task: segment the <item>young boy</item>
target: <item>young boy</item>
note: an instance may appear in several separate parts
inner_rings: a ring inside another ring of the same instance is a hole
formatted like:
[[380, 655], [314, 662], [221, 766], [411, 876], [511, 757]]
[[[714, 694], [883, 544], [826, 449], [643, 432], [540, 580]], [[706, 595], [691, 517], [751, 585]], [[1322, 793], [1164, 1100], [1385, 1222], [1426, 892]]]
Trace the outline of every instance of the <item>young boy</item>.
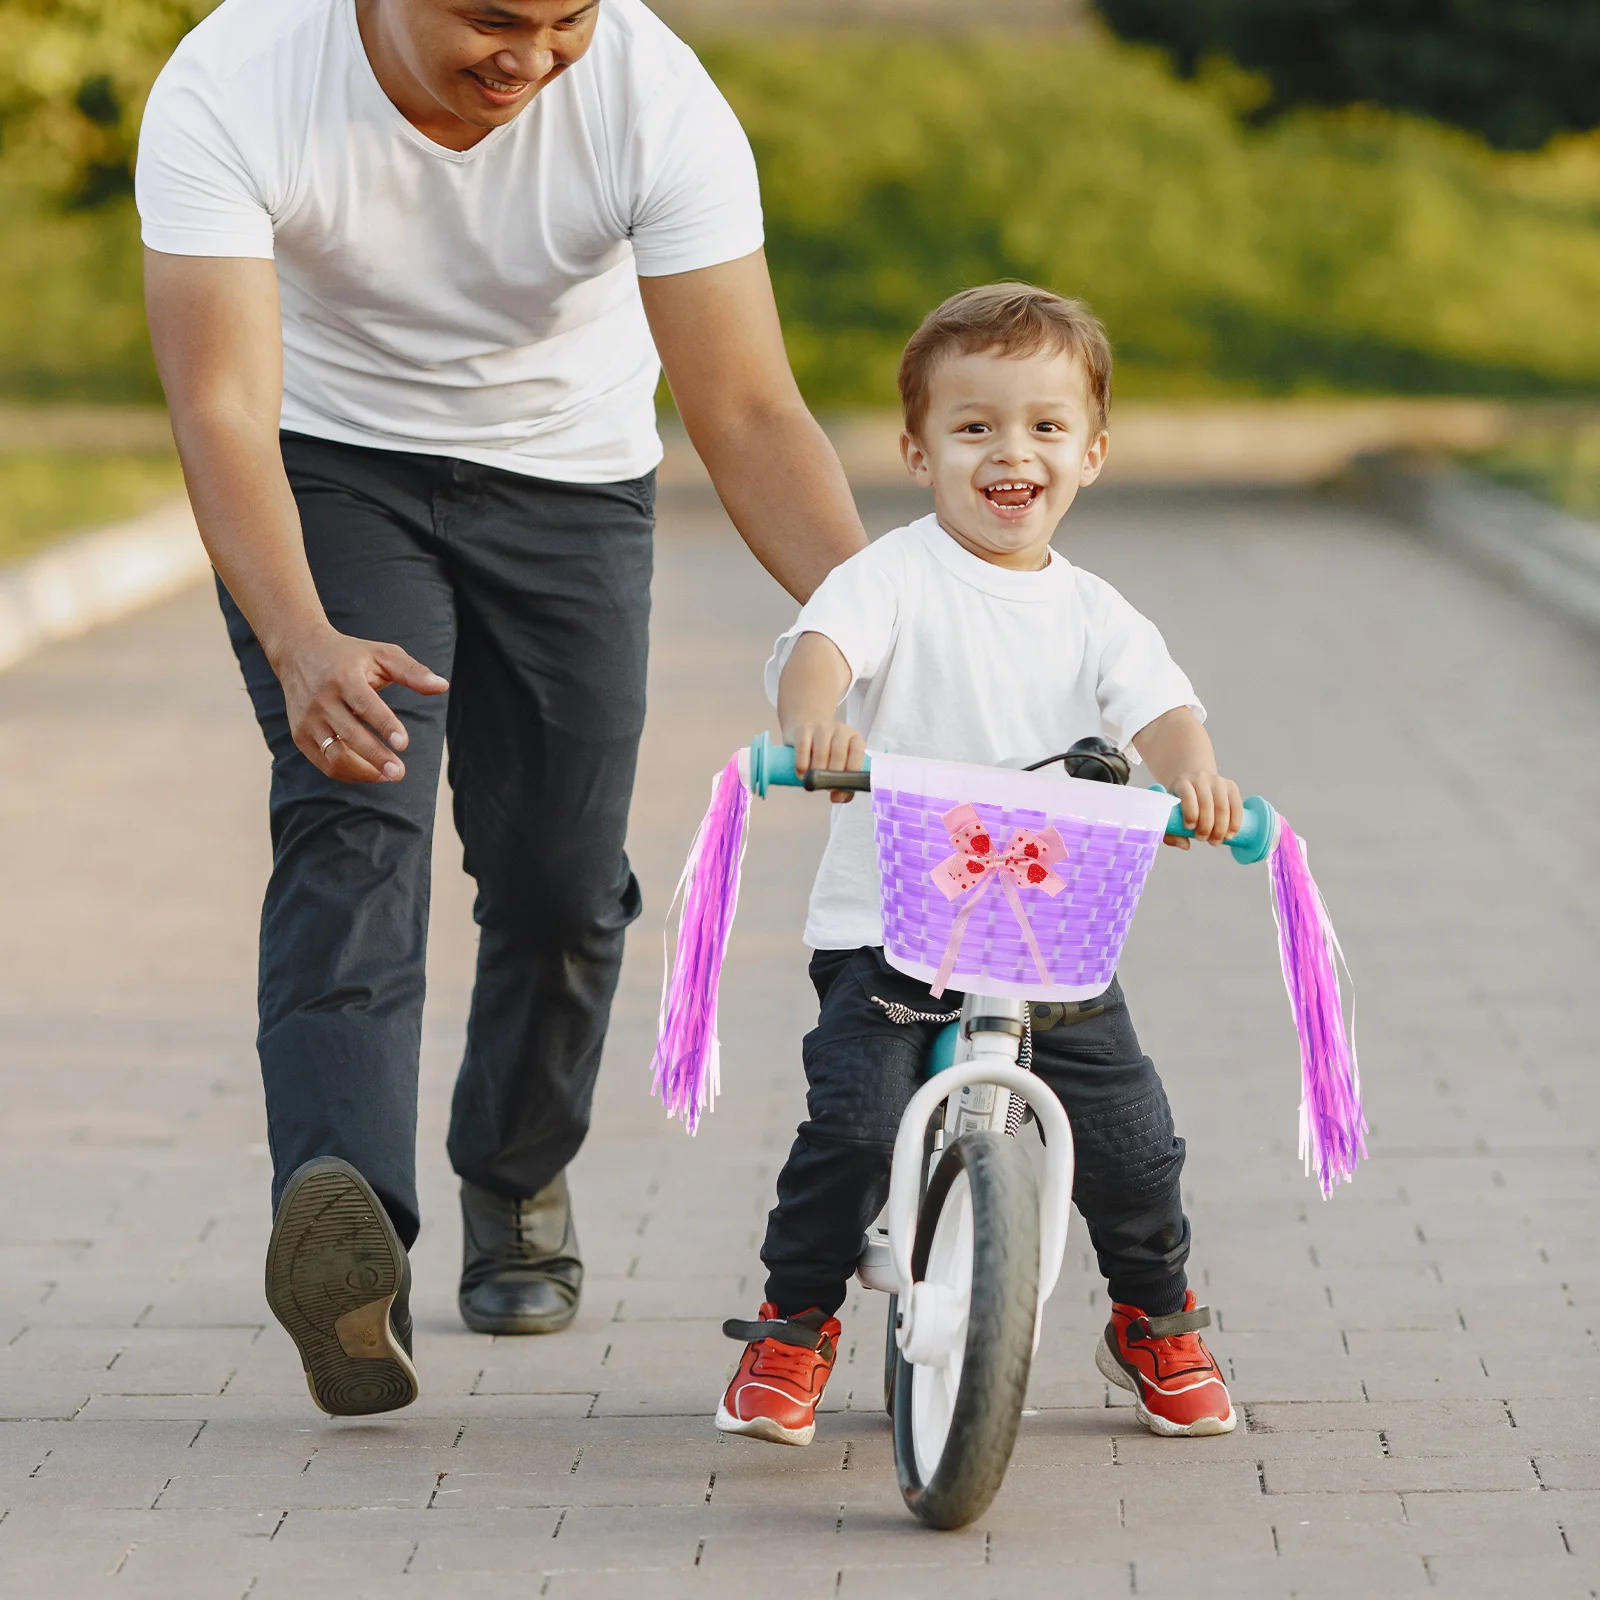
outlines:
[[[1240, 791], [1218, 773], [1201, 706], [1156, 629], [1107, 584], [1068, 563], [1049, 543], [1079, 489], [1095, 481], [1106, 459], [1111, 352], [1102, 326], [1085, 305], [1027, 285], [996, 284], [955, 295], [927, 318], [902, 356], [903, 455], [913, 480], [933, 490], [935, 513], [888, 534], [832, 571], [776, 646], [766, 678], [799, 770], [857, 770], [867, 748], [997, 766], [1024, 766], [1096, 733], [1113, 739], [1178, 796], [1197, 837], [1218, 845], [1242, 823]], [[805, 928], [821, 1017], [803, 1044], [809, 1111], [779, 1178], [762, 1254], [769, 1276], [758, 1320], [724, 1325], [748, 1345], [717, 1412], [718, 1429], [784, 1444], [809, 1444], [841, 1329], [836, 1320], [867, 1229], [886, 1200], [893, 1139], [938, 1023], [894, 1023], [889, 1006], [937, 1014], [960, 1004], [885, 964], [870, 806], [836, 809]], [[1230, 1433], [1237, 1420], [1218, 1367], [1198, 1335], [1210, 1318], [1185, 1285], [1190, 1232], [1178, 1194], [1184, 1149], [1153, 1062], [1141, 1052], [1118, 981], [1085, 1003], [1035, 1008], [1034, 1070], [1060, 1098], [1073, 1126], [1077, 1165], [1074, 1193], [1108, 1284], [1113, 1308], [1095, 1359], [1107, 1379], [1134, 1393], [1141, 1422], [1162, 1436]]]

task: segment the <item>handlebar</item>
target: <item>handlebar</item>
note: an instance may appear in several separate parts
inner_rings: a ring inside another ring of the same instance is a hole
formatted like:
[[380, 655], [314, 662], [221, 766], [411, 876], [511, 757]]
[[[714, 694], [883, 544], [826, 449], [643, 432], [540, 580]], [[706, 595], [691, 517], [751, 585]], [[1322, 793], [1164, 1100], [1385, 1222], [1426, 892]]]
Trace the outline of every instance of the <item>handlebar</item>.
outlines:
[[765, 798], [769, 786], [799, 787], [811, 791], [845, 790], [859, 792], [870, 791], [871, 756], [865, 758], [863, 770], [854, 772], [828, 772], [816, 769], [800, 775], [796, 770], [793, 746], [773, 744], [769, 733], [763, 731], [739, 757], [740, 774], [747, 786], [758, 798]]
[[[1264, 860], [1276, 846], [1280, 830], [1278, 813], [1264, 797], [1252, 794], [1243, 801], [1244, 818], [1237, 832], [1226, 843], [1238, 864], [1250, 865]], [[1181, 812], [1181, 803], [1174, 796], [1172, 817], [1167, 828], [1167, 834], [1193, 838], [1195, 830], [1184, 822]], [[1149, 787], [1154, 791], [1167, 793], [1162, 785], [1154, 784]]]
[[[738, 756], [740, 775], [753, 794], [764, 799], [770, 786], [802, 788], [809, 791], [871, 791], [869, 755], [862, 771], [834, 772], [813, 769], [803, 774], [796, 773], [794, 747], [774, 744], [765, 730]], [[1277, 844], [1280, 819], [1271, 804], [1258, 794], [1244, 800], [1244, 819], [1236, 835], [1226, 843], [1239, 864], [1254, 864], [1266, 858]], [[1179, 800], [1173, 799], [1173, 813], [1166, 832], [1192, 838], [1195, 831], [1184, 823]], [[1158, 784], [1149, 786], [1156, 792], [1168, 792]]]

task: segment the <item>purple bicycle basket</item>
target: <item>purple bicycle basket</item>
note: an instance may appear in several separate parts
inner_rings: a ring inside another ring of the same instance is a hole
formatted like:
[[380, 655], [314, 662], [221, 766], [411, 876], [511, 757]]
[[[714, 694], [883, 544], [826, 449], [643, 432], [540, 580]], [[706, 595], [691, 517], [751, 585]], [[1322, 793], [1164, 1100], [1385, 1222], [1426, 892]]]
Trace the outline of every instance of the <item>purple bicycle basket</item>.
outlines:
[[[946, 958], [959, 914], [971, 904], [948, 985], [955, 989], [1034, 1000], [1081, 1000], [1103, 993], [1114, 975], [1142, 888], [1172, 811], [1170, 795], [1075, 779], [1058, 772], [1035, 773], [873, 753], [872, 794], [886, 958], [897, 970], [931, 983]], [[995, 851], [1002, 853], [1018, 828], [1037, 834], [1054, 827], [1067, 849], [1052, 871], [1067, 886], [1053, 897], [1025, 882], [1016, 886], [1017, 898], [1051, 982], [1043, 983], [1013, 901], [993, 879], [956, 901], [946, 897], [932, 874], [955, 850], [944, 815], [969, 803], [990, 830]]]

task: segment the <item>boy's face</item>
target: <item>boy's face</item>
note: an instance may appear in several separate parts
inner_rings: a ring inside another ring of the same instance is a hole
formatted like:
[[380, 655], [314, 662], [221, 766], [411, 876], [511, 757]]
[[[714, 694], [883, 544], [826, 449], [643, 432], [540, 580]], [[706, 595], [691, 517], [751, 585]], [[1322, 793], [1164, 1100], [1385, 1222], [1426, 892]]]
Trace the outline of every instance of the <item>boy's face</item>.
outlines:
[[981, 352], [945, 357], [930, 375], [930, 403], [919, 436], [902, 435], [902, 453], [914, 481], [933, 489], [936, 513], [944, 529], [970, 552], [999, 566], [1034, 571], [1046, 565], [1049, 541], [1080, 488], [1093, 482], [1102, 469], [1109, 443], [1105, 430], [1094, 426], [1087, 376], [1078, 358], [1066, 353], [1019, 358]]

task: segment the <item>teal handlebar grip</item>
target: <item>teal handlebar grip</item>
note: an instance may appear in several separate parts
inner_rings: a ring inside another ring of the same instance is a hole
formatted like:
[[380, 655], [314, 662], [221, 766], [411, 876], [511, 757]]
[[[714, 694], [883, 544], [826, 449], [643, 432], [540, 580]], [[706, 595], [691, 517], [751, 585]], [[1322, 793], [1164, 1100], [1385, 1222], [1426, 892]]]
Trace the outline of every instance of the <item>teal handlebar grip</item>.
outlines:
[[770, 786], [783, 786], [825, 791], [835, 789], [865, 791], [870, 789], [870, 756], [861, 772], [832, 773], [815, 770], [805, 774], [796, 773], [793, 747], [774, 744], [769, 733], [763, 731], [739, 757], [740, 775], [754, 795], [764, 799]]
[[[1244, 819], [1237, 834], [1226, 844], [1237, 862], [1248, 865], [1263, 861], [1276, 846], [1279, 834], [1279, 817], [1272, 805], [1258, 794], [1244, 799]], [[1185, 824], [1181, 812], [1181, 804], [1174, 796], [1172, 817], [1167, 829], [1167, 833], [1192, 838], [1195, 831]], [[1156, 784], [1150, 786], [1153, 791], [1167, 793], [1163, 786]]]

